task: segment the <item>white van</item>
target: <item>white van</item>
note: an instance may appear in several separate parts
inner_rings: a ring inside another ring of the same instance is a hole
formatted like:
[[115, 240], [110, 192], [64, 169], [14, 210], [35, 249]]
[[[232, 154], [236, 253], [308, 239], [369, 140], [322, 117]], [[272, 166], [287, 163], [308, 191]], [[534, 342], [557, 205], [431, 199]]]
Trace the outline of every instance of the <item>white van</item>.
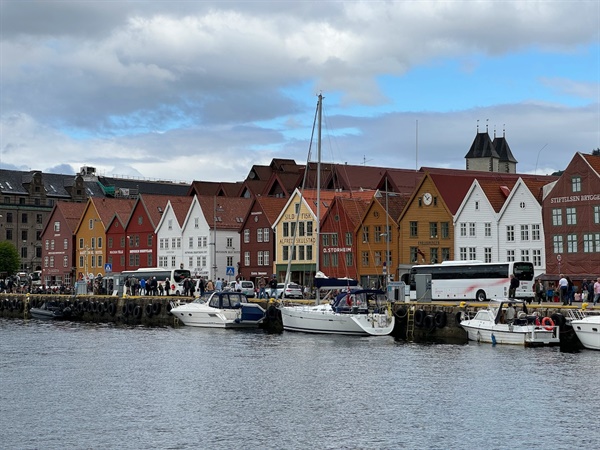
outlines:
[[[255, 296], [255, 287], [253, 282], [252, 281], [242, 280], [244, 281], [240, 281], [241, 287], [242, 287], [241, 292], [246, 295], [246, 297], [250, 298], [254, 298]], [[236, 282], [234, 281], [230, 281], [227, 286], [227, 290], [234, 291], [235, 289]]]

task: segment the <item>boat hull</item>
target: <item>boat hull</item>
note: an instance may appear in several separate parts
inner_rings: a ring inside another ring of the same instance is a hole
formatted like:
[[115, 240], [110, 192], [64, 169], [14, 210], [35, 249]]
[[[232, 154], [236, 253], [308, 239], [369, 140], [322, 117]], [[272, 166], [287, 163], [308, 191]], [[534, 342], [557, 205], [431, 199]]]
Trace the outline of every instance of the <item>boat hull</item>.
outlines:
[[571, 325], [579, 340], [585, 348], [595, 350], [600, 350], [600, 316], [589, 316], [585, 318], [571, 321]]
[[[192, 303], [171, 309], [171, 313], [186, 326], [210, 328], [257, 328], [264, 319], [264, 310], [258, 305], [244, 305], [244, 309], [240, 308], [232, 309], [216, 309], [203, 304], [199, 305]], [[249, 314], [247, 310], [254, 307], [257, 309], [256, 314]]]
[[521, 345], [558, 345], [560, 342], [559, 331], [559, 327], [549, 327], [551, 330], [532, 325], [522, 326], [517, 325], [513, 326], [502, 324], [491, 325], [472, 323], [475, 321], [471, 320], [460, 323], [467, 333], [468, 339], [472, 341], [496, 344]]
[[394, 327], [394, 317], [386, 314], [371, 313], [365, 314], [337, 313], [332, 310], [327, 304], [320, 307], [282, 307], [281, 310], [283, 326], [284, 330], [291, 331], [296, 331], [308, 333], [327, 334], [353, 335], [358, 336], [380, 336], [389, 335], [392, 331]]

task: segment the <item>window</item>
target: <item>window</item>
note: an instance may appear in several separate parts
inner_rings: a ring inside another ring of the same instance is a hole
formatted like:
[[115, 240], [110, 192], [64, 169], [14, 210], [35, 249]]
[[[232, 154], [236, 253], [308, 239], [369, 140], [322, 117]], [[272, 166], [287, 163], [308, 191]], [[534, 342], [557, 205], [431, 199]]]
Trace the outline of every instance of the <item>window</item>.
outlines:
[[147, 245], [148, 247], [152, 247], [153, 245], [153, 234], [149, 233], [147, 237]]
[[460, 236], [462, 237], [466, 237], [467, 235], [467, 224], [465, 223], [460, 223]]
[[430, 222], [429, 227], [430, 225], [430, 238], [437, 238], [438, 236], [438, 223], [436, 222]]
[[533, 260], [533, 262], [534, 266], [539, 267], [542, 265], [541, 252], [541, 250], [539, 249], [534, 249], [536, 250], [532, 250]]
[[226, 240], [226, 247], [228, 248], [232, 248], [233, 246], [233, 238], [231, 237], [227, 237]]
[[531, 227], [532, 236], [532, 240], [537, 241], [541, 240], [540, 239], [540, 225], [538, 224], [532, 224]]
[[567, 252], [570, 253], [577, 253], [577, 235], [575, 234], [570, 234], [568, 235], [567, 236]]
[[307, 245], [306, 248], [306, 259], [310, 261], [314, 260], [313, 259], [313, 249], [312, 245]]
[[282, 225], [282, 231], [283, 237], [288, 237], [290, 236], [289, 231], [289, 224], [288, 222], [284, 222]]
[[477, 259], [476, 254], [476, 247], [469, 247], [469, 259], [471, 260], [475, 260]]
[[374, 227], [374, 242], [377, 243], [381, 242], [381, 237], [382, 232], [381, 230], [381, 226], [377, 225], [375, 226]]
[[332, 253], [331, 256], [331, 267], [338, 267], [339, 263], [339, 254], [337, 253]]
[[54, 232], [60, 232], [60, 223], [61, 222], [58, 221], [54, 222]]
[[13, 230], [11, 229], [6, 229], [6, 240], [10, 240], [9, 241], [13, 239]]
[[26, 213], [22, 213], [21, 219], [22, 223], [23, 224], [29, 223], [28, 222], [28, 214]]
[[79, 238], [79, 249], [83, 249], [84, 247], [84, 240], [83, 238]]
[[367, 251], [363, 251], [362, 254], [362, 266], [366, 267], [369, 266], [369, 252]]
[[174, 268], [176, 267], [176, 256], [171, 256], [171, 267]]
[[298, 225], [298, 236], [305, 236], [305, 222], [299, 222]]
[[323, 235], [322, 233], [322, 245], [325, 246], [329, 246], [329, 234], [324, 233]]
[[522, 225], [520, 226], [521, 234], [521, 241], [528, 241], [529, 239], [529, 226], [527, 225]]
[[363, 243], [368, 243], [369, 241], [369, 227], [364, 225], [362, 229]]
[[418, 225], [417, 221], [410, 221], [409, 227], [410, 229], [410, 237], [418, 237]]
[[300, 245], [299, 247], [298, 245], [298, 260], [305, 260], [305, 247], [304, 245]]
[[515, 260], [515, 251], [513, 250], [507, 250], [507, 257], [506, 261], [509, 262], [514, 262]]
[[589, 253], [594, 252], [594, 238], [593, 234], [583, 234], [583, 252], [585, 253]]
[[460, 247], [459, 250], [459, 259], [465, 261], [463, 260], [467, 260], [467, 248], [465, 247]]
[[251, 252], [247, 251], [245, 252], [244, 253], [244, 264], [246, 267], [250, 266], [250, 253]]
[[594, 222], [595, 224], [599, 224], [600, 222], [600, 206], [594, 206], [593, 208], [594, 218]]
[[[188, 239], [188, 248], [193, 249], [194, 245], [194, 237], [191, 237], [191, 235]], [[193, 264], [190, 264], [190, 268], [192, 265]]]
[[507, 241], [513, 241], [515, 240], [514, 231], [514, 225], [509, 225], [506, 227], [507, 235]]
[[258, 251], [257, 254], [257, 264], [258, 266], [262, 266], [263, 264], [263, 251]]
[[306, 225], [306, 236], [312, 236], [313, 234], [313, 222], [307, 222]]
[[270, 252], [268, 251], [264, 251], [263, 253], [264, 261], [264, 265], [267, 266], [270, 264]]
[[323, 267], [329, 267], [329, 254], [324, 252], [322, 262], [323, 263]]
[[374, 262], [375, 266], [381, 266], [382, 264], [381, 251], [375, 251], [374, 254]]
[[69, 248], [69, 241], [66, 237], [63, 242], [63, 249], [66, 250]]
[[573, 176], [571, 180], [572, 184], [572, 192], [580, 192], [582, 184], [580, 176]]
[[566, 207], [566, 217], [567, 225], [576, 225], [577, 223], [576, 212], [576, 208], [572, 207], [568, 207], [567, 209]]
[[442, 248], [442, 261], [447, 261], [451, 259], [450, 256], [450, 249], [448, 248]]
[[418, 262], [418, 247], [410, 247], [410, 251], [409, 249], [410, 254], [410, 258], [411, 262], [416, 263]]
[[445, 239], [449, 238], [449, 222], [441, 222], [441, 238]]
[[346, 232], [345, 235], [345, 242], [346, 246], [352, 246], [352, 233], [350, 232]]
[[554, 254], [559, 254], [563, 253], [564, 249], [563, 246], [563, 237], [560, 235], [557, 235], [553, 236], [553, 250]]
[[437, 247], [433, 247], [431, 248], [430, 249], [430, 263], [433, 264], [438, 263], [438, 249]]
[[244, 239], [244, 243], [249, 243], [250, 241], [250, 230], [248, 229], [244, 229], [243, 233]]
[[492, 248], [488, 247], [484, 248], [484, 262], [487, 263], [491, 263], [492, 261]]
[[485, 237], [491, 237], [491, 223], [488, 222], [484, 224], [484, 233]]
[[338, 245], [338, 235], [337, 233], [333, 233], [331, 236], [331, 245], [335, 247], [339, 246]]
[[529, 250], [525, 249], [521, 249], [521, 261], [530, 261], [530, 255]]
[[[263, 242], [268, 242], [270, 241], [270, 237], [269, 228], [263, 228]], [[312, 236], [312, 233], [311, 234]]]
[[289, 259], [289, 246], [286, 245], [282, 247], [282, 260], [284, 261], [288, 261]]
[[63, 256], [63, 267], [68, 267], [68, 256]]
[[257, 231], [257, 242], [263, 243], [263, 230], [262, 228], [258, 228]]
[[471, 237], [475, 237], [476, 235], [476, 224], [472, 222], [470, 223], [469, 224], [469, 236]]
[[475, 210], [479, 210], [479, 201], [475, 201], [475, 205], [474, 203], [475, 207], [474, 205]]
[[173, 220], [171, 219], [170, 218], [167, 222], [167, 226], [168, 230], [172, 230], [173, 228]]
[[562, 210], [560, 209], [552, 209], [552, 224], [555, 226], [562, 226]]
[[353, 253], [349, 252], [346, 252], [345, 255], [345, 259], [346, 267], [351, 267], [354, 265], [353, 262]]

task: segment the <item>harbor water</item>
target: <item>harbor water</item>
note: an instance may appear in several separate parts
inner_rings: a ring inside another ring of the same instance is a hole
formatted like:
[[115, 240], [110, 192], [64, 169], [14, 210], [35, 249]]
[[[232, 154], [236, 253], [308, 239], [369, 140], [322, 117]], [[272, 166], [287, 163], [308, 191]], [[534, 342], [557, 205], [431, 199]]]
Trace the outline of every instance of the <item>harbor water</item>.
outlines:
[[598, 448], [600, 443], [599, 408], [600, 352], [564, 353], [558, 348], [526, 348], [472, 343], [465, 345], [406, 344], [389, 337], [364, 338], [290, 333], [268, 335], [261, 331], [212, 330], [193, 328], [146, 328], [64, 322], [47, 322], [0, 319], [0, 447], [14, 449], [375, 449], [467, 449]]

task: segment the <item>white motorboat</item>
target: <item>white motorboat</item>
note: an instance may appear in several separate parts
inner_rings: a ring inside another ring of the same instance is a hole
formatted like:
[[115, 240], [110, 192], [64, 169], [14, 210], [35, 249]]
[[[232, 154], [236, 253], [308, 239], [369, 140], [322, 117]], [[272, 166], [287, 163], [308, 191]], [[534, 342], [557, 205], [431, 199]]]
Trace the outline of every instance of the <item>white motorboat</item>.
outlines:
[[[481, 309], [477, 312], [474, 318], [467, 318], [459, 323], [466, 330], [469, 340], [497, 344], [507, 344], [531, 346], [556, 345], [560, 344], [560, 327], [553, 322], [551, 318], [545, 317], [541, 320], [536, 316], [528, 316], [525, 301], [510, 299], [491, 300], [487, 308]], [[504, 319], [509, 304], [515, 305], [521, 311], [515, 311], [515, 320], [508, 324]]]
[[570, 323], [579, 340], [585, 348], [596, 350], [600, 350], [600, 315], [589, 315], [579, 319], [571, 320]]
[[367, 336], [380, 336], [389, 335], [394, 328], [395, 318], [388, 306], [385, 291], [365, 289], [340, 294], [330, 303], [313, 306], [285, 306], [281, 308], [283, 326], [284, 330], [311, 333], [333, 334]]
[[185, 325], [189, 326], [215, 328], [241, 328], [258, 327], [263, 321], [265, 317], [265, 310], [258, 304], [248, 302], [247, 297], [242, 293], [226, 291], [214, 292], [206, 301], [200, 297], [192, 302], [174, 307], [169, 311]]

